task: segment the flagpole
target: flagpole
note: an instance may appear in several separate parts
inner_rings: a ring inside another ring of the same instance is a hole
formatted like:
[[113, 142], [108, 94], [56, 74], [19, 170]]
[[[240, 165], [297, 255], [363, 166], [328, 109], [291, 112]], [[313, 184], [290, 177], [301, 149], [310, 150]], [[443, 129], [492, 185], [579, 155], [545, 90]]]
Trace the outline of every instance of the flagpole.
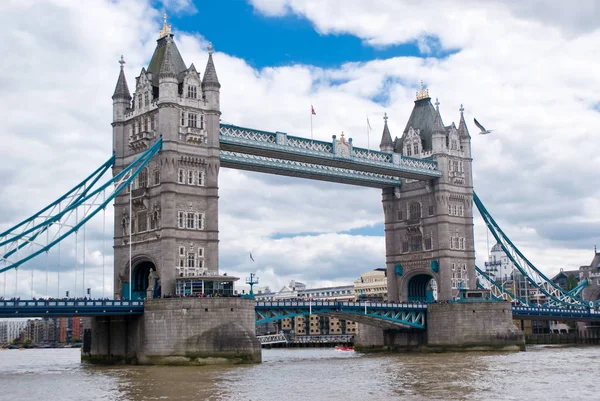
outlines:
[[370, 132], [369, 126], [370, 126], [368, 118], [368, 114], [367, 116], [367, 131], [368, 147], [369, 152], [370, 150], [370, 134], [369, 130]]
[[313, 139], [313, 122], [312, 124], [313, 116], [313, 108], [311, 104], [311, 110], [310, 114], [311, 118], [310, 121], [311, 137], [311, 142]]

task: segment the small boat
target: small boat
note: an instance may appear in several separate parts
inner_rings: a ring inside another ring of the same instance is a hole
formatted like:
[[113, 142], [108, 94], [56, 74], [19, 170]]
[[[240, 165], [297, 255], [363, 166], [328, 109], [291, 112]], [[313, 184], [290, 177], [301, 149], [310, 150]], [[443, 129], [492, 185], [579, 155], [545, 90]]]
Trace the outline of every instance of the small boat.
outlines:
[[336, 347], [335, 345], [335, 350], [342, 351], [354, 351], [354, 347], [352, 346], [337, 345]]

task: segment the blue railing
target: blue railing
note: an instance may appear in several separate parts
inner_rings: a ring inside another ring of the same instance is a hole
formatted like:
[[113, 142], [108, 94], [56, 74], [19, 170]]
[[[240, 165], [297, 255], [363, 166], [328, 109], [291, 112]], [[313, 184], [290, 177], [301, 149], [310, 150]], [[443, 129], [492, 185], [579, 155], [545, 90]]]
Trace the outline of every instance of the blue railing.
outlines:
[[141, 315], [144, 311], [144, 301], [106, 300], [0, 300], [0, 317], [57, 317], [82, 316], [123, 315]]

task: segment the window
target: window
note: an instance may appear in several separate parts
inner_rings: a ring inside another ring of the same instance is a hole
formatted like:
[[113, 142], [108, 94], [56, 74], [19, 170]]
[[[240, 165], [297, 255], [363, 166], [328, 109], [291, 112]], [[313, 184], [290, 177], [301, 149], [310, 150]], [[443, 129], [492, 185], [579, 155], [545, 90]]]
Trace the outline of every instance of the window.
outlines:
[[138, 107], [140, 110], [143, 104], [142, 101], [142, 96], [140, 93], [138, 96], [138, 103], [139, 107]]
[[157, 227], [157, 215], [154, 213], [152, 213], [150, 217], [150, 230], [155, 230]]
[[145, 211], [141, 211], [137, 213], [138, 225], [138, 232], [143, 232], [147, 231], [147, 212]]
[[154, 131], [155, 126], [155, 122], [154, 115], [150, 116], [150, 130], [153, 131]]
[[136, 233], [136, 220], [137, 220], [135, 217], [133, 220], [132, 218], [131, 224], [132, 222], [131, 227], [131, 234]]
[[197, 114], [192, 113], [188, 113], [188, 126], [191, 127], [196, 128], [197, 126]]
[[196, 225], [196, 214], [192, 212], [188, 212], [186, 218], [186, 228], [189, 229], [194, 229]]
[[204, 186], [204, 175], [205, 175], [204, 171], [198, 171], [197, 178], [197, 185], [200, 186]]
[[197, 216], [197, 224], [196, 226], [198, 230], [204, 230], [204, 213], [198, 213]]
[[183, 111], [181, 114], [181, 125], [182, 127], [185, 126], [185, 114]]
[[183, 169], [179, 169], [178, 172], [178, 183], [181, 184], [185, 184], [185, 170]]
[[149, 104], [149, 95], [150, 94], [146, 93], [144, 95], [144, 105], [147, 107]]
[[179, 256], [184, 256], [185, 254], [185, 247], [181, 246], [179, 248]]
[[459, 249], [461, 250], [465, 250], [465, 238], [461, 238], [463, 237], [459, 238]]
[[416, 155], [420, 152], [419, 151], [418, 143], [414, 143], [413, 146], [413, 150], [415, 155]]
[[198, 256], [199, 258], [203, 258], [204, 256], [204, 248], [199, 247], [198, 250]]
[[192, 267], [192, 268], [196, 267], [196, 256], [194, 252], [190, 252], [188, 253], [187, 262], [187, 267]]
[[148, 185], [148, 170], [147, 168], [143, 168], [140, 172], [137, 178], [138, 178], [138, 188], [146, 188]]
[[423, 251], [422, 250], [422, 236], [420, 235], [415, 235], [417, 236], [412, 236], [410, 239], [410, 248], [411, 252]]
[[178, 211], [178, 228], [185, 228], [185, 213], [182, 211]]
[[405, 156], [411, 156], [412, 154], [412, 149], [409, 143], [406, 147], [406, 152]]
[[188, 98], [191, 98], [196, 99], [197, 97], [197, 90], [196, 86], [190, 86], [192, 85], [188, 86]]
[[148, 131], [148, 118], [142, 118], [143, 124], [143, 131], [146, 132]]
[[428, 214], [429, 216], [433, 216], [434, 214], [434, 207], [433, 205], [429, 205], [428, 210]]
[[204, 129], [204, 115], [200, 115], [200, 128], [203, 129]]
[[188, 170], [188, 182], [186, 182], [190, 185], [194, 185], [194, 181], [196, 173], [192, 170]]
[[421, 218], [421, 207], [419, 202], [414, 202], [410, 204], [409, 209], [409, 220], [417, 220]]
[[160, 185], [160, 170], [157, 168], [156, 168], [153, 173], [153, 185]]
[[432, 238], [430, 237], [428, 237], [424, 239], [424, 246], [425, 250], [431, 250], [432, 248]]
[[403, 211], [401, 210], [397, 210], [397, 220], [401, 221], [403, 218]]
[[457, 150], [457, 141], [453, 139], [452, 141], [451, 139], [451, 150]]

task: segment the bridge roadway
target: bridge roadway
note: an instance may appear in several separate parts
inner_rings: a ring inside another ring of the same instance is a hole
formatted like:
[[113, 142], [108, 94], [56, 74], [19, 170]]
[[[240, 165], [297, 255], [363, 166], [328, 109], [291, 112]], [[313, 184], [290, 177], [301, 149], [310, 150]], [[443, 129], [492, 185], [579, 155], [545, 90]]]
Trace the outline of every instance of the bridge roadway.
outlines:
[[[384, 303], [317, 301], [258, 301], [256, 305], [256, 323], [260, 324], [298, 316], [307, 316], [311, 314], [324, 314], [384, 328], [400, 328], [425, 329], [426, 321], [427, 304], [419, 303]], [[0, 300], [0, 318], [68, 317], [77, 316], [86, 317], [116, 315], [142, 315], [144, 311], [144, 301], [100, 300]], [[527, 307], [520, 306], [511, 306], [514, 319], [537, 320], [555, 320], [600, 321], [600, 311], [588, 308]]]

